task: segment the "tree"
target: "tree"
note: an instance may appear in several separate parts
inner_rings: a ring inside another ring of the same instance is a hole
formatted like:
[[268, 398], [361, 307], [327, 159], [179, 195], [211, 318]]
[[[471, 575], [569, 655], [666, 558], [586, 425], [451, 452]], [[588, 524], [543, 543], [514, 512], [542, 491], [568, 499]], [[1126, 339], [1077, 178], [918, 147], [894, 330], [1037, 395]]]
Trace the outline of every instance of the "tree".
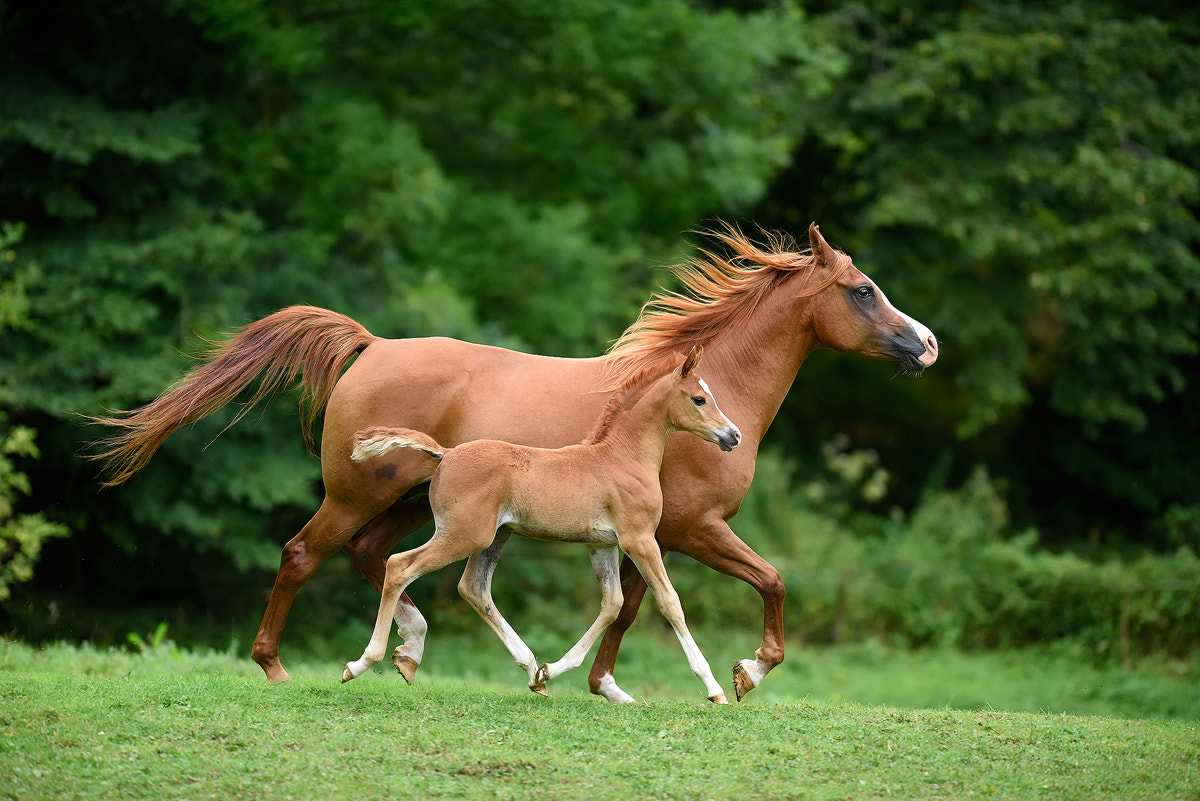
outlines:
[[[1192, 458], [1175, 446], [1174, 423], [1195, 428], [1197, 365], [1200, 337], [1200, 227], [1195, 212], [1200, 192], [1200, 63], [1196, 17], [1158, 18], [1101, 4], [1052, 5], [987, 2], [963, 6], [837, 3], [819, 21], [837, 31], [853, 66], [796, 164], [810, 163], [807, 152], [837, 162], [835, 171], [822, 170], [821, 202], [847, 225], [843, 243], [866, 269], [885, 266], [888, 291], [923, 310], [947, 347], [932, 379], [947, 393], [926, 425], [929, 434], [944, 441], [943, 421], [953, 421], [959, 439], [982, 458], [1000, 462], [1032, 509], [1060, 504], [1036, 483], [1076, 493], [1065, 505], [1087, 505], [1097, 514], [1081, 527], [1125, 525], [1185, 500], [1199, 479]], [[775, 188], [777, 197], [798, 188], [790, 181]]]
[[92, 470], [74, 457], [96, 433], [77, 426], [74, 415], [138, 406], [172, 383], [202, 342], [293, 302], [345, 310], [381, 336], [445, 334], [563, 355], [597, 354], [630, 321], [654, 282], [646, 266], [673, 258], [681, 233], [708, 214], [750, 207], [783, 166], [795, 140], [794, 107], [825, 89], [832, 56], [820, 47], [801, 48], [803, 17], [788, 5], [743, 15], [664, 0], [629, 7], [592, 0], [550, 5], [462, 0], [433, 4], [321, 0], [227, 3], [208, 1], [81, 3], [9, 3], [0, 13], [0, 216], [28, 221], [27, 249], [43, 268], [27, 288], [29, 328], [0, 332], [0, 380], [12, 389], [4, 404], [14, 422], [35, 424], [50, 443], [32, 474], [35, 486], [70, 491], [72, 528], [103, 536], [131, 552], [168, 539], [187, 552], [222, 554], [240, 569], [273, 567], [279, 545], [313, 512], [319, 495], [317, 462], [303, 451], [292, 404], [286, 399], [226, 433], [220, 415], [172, 438], [145, 472], [118, 494], [95, 495]]
[[[50, 538], [66, 536], [69, 532], [65, 526], [49, 521], [40, 513], [16, 513], [19, 496], [31, 493], [31, 486], [26, 474], [17, 469], [14, 459], [25, 458], [37, 459], [39, 455], [33, 430], [23, 426], [10, 426], [3, 410], [8, 387], [0, 382], [0, 603], [11, 597], [13, 585], [30, 580], [44, 542]], [[23, 265], [0, 272], [0, 331], [27, 326], [25, 284], [37, 271], [36, 265]], [[16, 248], [23, 234], [22, 226], [6, 223], [0, 225], [0, 261], [14, 266], [18, 258]]]

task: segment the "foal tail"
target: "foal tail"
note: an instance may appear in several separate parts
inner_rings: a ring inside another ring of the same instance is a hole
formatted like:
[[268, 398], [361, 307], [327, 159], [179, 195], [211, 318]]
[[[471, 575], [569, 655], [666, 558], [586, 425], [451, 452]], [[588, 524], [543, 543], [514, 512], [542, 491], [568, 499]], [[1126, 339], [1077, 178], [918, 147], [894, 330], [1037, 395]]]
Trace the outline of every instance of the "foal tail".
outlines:
[[[355, 436], [356, 443], [350, 458], [357, 462], [380, 456], [400, 448], [412, 448], [423, 452], [440, 462], [447, 450], [441, 446], [430, 436], [421, 432], [405, 428], [396, 428], [376, 427], [357, 432]], [[426, 479], [437, 469], [435, 464]]]
[[249, 324], [231, 339], [216, 343], [206, 362], [192, 369], [178, 382], [152, 402], [134, 411], [87, 418], [91, 422], [119, 429], [119, 433], [99, 442], [103, 450], [88, 457], [106, 463], [104, 486], [121, 485], [145, 465], [169, 435], [182, 426], [196, 422], [228, 404], [261, 375], [261, 382], [253, 395], [228, 425], [238, 422], [252, 408], [299, 377], [304, 392], [301, 400], [304, 439], [311, 448], [313, 423], [324, 408], [335, 385], [349, 360], [377, 339], [359, 323], [337, 312], [310, 306], [292, 306]]

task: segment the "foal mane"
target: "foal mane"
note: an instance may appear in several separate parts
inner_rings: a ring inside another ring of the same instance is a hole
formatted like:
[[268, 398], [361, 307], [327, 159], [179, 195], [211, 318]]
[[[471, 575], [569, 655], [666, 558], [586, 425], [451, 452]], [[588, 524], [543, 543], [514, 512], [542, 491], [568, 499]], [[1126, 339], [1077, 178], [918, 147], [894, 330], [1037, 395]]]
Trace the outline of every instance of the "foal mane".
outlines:
[[[659, 290], [640, 310], [639, 316], [612, 345], [604, 357], [606, 384], [610, 387], [622, 386], [634, 375], [663, 366], [672, 354], [688, 351], [693, 346], [705, 346], [724, 333], [742, 330], [763, 299], [790, 277], [802, 271], [814, 270], [818, 262], [810, 247], [800, 248], [791, 236], [778, 232], [760, 231], [766, 242], [759, 246], [734, 225], [723, 221], [719, 226], [697, 232], [726, 249], [728, 256], [703, 248], [698, 255], [670, 268], [682, 288], [678, 291]], [[836, 281], [852, 260], [837, 251], [838, 265], [818, 287], [800, 293], [803, 297], [818, 294]]]
[[[636, 402], [652, 383], [666, 375], [668, 371], [663, 369], [661, 364], [654, 364], [641, 367], [634, 372], [613, 392], [593, 427], [581, 444], [592, 445], [603, 441], [611, 430], [614, 419], [624, 410]], [[669, 371], [672, 372], [682, 364], [684, 358], [677, 356], [671, 361]]]

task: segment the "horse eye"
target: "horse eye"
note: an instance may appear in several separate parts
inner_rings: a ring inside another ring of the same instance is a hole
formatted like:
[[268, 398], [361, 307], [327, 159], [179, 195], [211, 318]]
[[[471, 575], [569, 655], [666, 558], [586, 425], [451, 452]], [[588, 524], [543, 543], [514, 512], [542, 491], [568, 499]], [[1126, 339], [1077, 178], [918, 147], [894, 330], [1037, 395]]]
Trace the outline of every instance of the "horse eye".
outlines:
[[705, 405], [706, 401], [705, 397], [701, 396], [693, 396], [692, 401], [695, 406], [700, 407]]
[[869, 286], [864, 285], [858, 288], [856, 292], [859, 298], [863, 300], [870, 300], [873, 296], [873, 289]]

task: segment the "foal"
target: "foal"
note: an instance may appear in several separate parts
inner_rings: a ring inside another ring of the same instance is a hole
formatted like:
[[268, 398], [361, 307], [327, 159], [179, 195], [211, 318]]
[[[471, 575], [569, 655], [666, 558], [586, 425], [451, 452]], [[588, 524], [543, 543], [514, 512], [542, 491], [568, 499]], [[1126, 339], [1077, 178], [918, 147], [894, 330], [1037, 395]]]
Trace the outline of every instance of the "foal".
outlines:
[[[384, 658], [390, 625], [402, 593], [415, 578], [469, 556], [458, 590], [497, 634], [529, 678], [530, 690], [546, 695], [545, 682], [581, 664], [591, 646], [616, 617], [624, 601], [619, 578], [619, 548], [631, 558], [645, 579], [682, 645], [693, 673], [703, 682], [710, 701], [726, 703], [725, 695], [687, 628], [677, 594], [668, 579], [655, 535], [664, 504], [658, 477], [668, 434], [685, 430], [730, 452], [741, 440], [741, 432], [719, 409], [706, 383], [694, 373], [702, 352], [696, 349], [658, 380], [632, 379], [613, 396], [592, 432], [581, 444], [555, 449], [534, 448], [481, 439], [446, 450], [425, 434], [407, 429], [372, 428], [357, 433], [352, 459], [362, 461], [399, 448], [413, 448], [429, 454], [430, 499], [437, 530], [426, 544], [388, 558], [380, 607], [373, 635], [361, 658], [345, 665], [343, 683], [357, 677]], [[580, 640], [558, 662], [538, 666], [534, 655], [497, 610], [491, 598], [490, 583], [500, 549], [512, 530], [533, 539], [585, 543], [602, 590], [601, 613]], [[409, 641], [403, 624], [398, 628], [407, 641], [395, 649], [392, 662], [410, 683], [422, 656], [423, 637]]]

